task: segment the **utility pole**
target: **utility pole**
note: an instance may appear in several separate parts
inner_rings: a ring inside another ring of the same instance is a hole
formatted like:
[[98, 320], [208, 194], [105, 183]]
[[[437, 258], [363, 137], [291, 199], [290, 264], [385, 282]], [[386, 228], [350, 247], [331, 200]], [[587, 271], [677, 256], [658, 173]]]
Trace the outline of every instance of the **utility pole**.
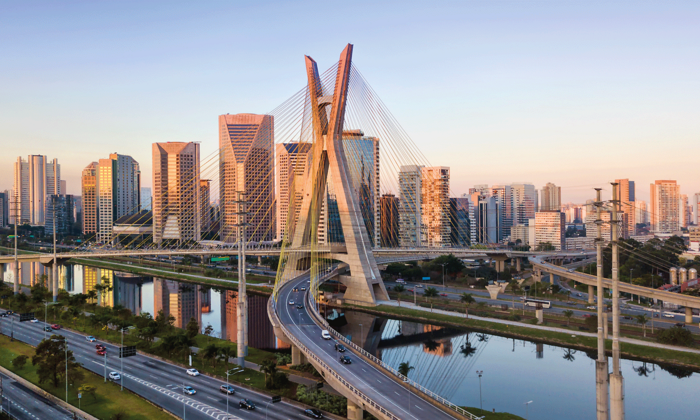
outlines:
[[53, 219], [53, 255], [52, 274], [53, 298], [53, 302], [57, 302], [58, 288], [58, 275], [56, 243], [57, 223], [56, 225], [57, 219], [56, 214], [58, 197], [56, 195], [52, 195]]
[[248, 202], [243, 199], [245, 192], [241, 191], [237, 191], [237, 213], [237, 222], [235, 226], [238, 228], [238, 291], [237, 314], [237, 354], [238, 364], [241, 368], [245, 368], [245, 356], [247, 356], [248, 328], [247, 305], [246, 282], [245, 247], [245, 235], [248, 224], [246, 221], [246, 205]]
[[596, 218], [595, 223], [597, 227], [596, 247], [597, 255], [597, 315], [598, 319], [597, 336], [597, 341], [598, 357], [596, 363], [596, 403], [597, 420], [608, 420], [608, 364], [607, 357], [605, 353], [605, 343], [603, 318], [604, 291], [602, 282], [603, 274], [603, 249], [601, 209], [602, 205], [601, 194], [601, 188], [595, 188], [596, 194], [596, 199], [595, 203], [596, 211]]
[[620, 314], [619, 301], [619, 253], [618, 244], [619, 222], [617, 216], [617, 209], [619, 202], [617, 194], [618, 190], [618, 183], [611, 183], [613, 192], [611, 222], [612, 264], [612, 300], [613, 334], [612, 348], [613, 358], [613, 368], [610, 377], [610, 409], [611, 420], [624, 420], [624, 400], [623, 389], [624, 383], [620, 368], [619, 321]]
[[14, 211], [15, 215], [14, 220], [14, 293], [15, 295], [19, 293], [19, 281], [20, 283], [19, 274], [18, 249], [18, 224], [21, 217], [19, 209], [19, 192], [17, 189], [15, 192], [15, 207]]

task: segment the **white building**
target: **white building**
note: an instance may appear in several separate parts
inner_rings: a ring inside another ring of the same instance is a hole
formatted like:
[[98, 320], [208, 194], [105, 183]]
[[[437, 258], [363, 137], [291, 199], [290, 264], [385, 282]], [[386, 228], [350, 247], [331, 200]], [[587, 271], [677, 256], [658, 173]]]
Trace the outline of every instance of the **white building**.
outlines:
[[560, 251], [566, 249], [565, 244], [565, 215], [556, 209], [551, 211], [543, 211], [535, 213], [535, 247], [541, 244], [549, 242], [555, 250]]

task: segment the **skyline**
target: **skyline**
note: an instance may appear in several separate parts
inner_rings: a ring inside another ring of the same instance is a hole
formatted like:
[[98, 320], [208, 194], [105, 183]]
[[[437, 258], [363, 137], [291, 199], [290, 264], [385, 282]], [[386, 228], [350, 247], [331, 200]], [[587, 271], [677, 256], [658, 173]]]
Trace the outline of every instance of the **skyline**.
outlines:
[[[0, 115], [0, 134], [5, 149], [0, 164], [0, 190], [12, 189], [12, 165], [19, 155], [41, 154], [58, 159], [70, 194], [80, 195], [80, 173], [89, 163], [114, 152], [131, 156], [141, 165], [145, 187], [152, 187], [151, 146], [154, 142], [202, 141], [202, 157], [214, 152], [218, 143], [217, 117], [227, 113], [268, 113], [304, 86], [303, 54], [315, 56], [323, 70], [336, 62], [337, 47], [350, 42], [356, 45], [355, 63], [432, 165], [451, 167], [452, 195], [461, 195], [474, 185], [531, 182], [539, 189], [549, 181], [562, 187], [562, 202], [583, 202], [594, 197], [593, 187], [600, 186], [609, 198], [611, 181], [620, 177], [636, 181], [636, 197], [649, 203], [649, 185], [658, 179], [676, 179], [685, 195], [700, 191], [700, 180], [692, 173], [693, 155], [698, 153], [700, 94], [697, 74], [700, 5], [678, 2], [666, 4], [636, 4], [633, 12], [621, 3], [531, 3], [501, 2], [494, 4], [443, 2], [443, 7], [427, 10], [418, 3], [373, 4], [360, 2], [323, 12], [304, 13], [295, 5], [270, 2], [245, 8], [218, 3], [204, 11], [186, 4], [154, 3], [145, 8], [135, 3], [100, 5], [78, 2], [67, 6], [48, 3], [39, 8], [16, 3], [7, 7], [7, 21], [0, 34], [15, 41], [2, 47], [8, 62], [0, 71], [5, 81], [0, 101], [6, 111]], [[354, 26], [317, 37], [309, 36], [322, 17], [341, 12]], [[597, 147], [609, 154], [593, 164]], [[260, 31], [269, 20], [276, 25]]]

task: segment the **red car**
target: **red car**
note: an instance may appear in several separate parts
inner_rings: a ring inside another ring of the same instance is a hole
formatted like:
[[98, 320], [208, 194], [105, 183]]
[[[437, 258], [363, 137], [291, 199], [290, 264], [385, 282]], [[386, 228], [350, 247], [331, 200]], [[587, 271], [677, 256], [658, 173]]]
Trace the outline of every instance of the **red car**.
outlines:
[[446, 296], [444, 297], [449, 296], [445, 293], [440, 293], [440, 296]]
[[52, 324], [51, 327], [53, 330], [58, 330], [62, 328], [61, 325], [57, 324]]
[[104, 345], [100, 344], [96, 344], [95, 347], [98, 350], [106, 350], [106, 347]]
[[96, 355], [104, 356], [106, 353], [106, 349], [104, 348], [100, 348], [102, 349], [97, 349], [96, 353], [98, 354]]

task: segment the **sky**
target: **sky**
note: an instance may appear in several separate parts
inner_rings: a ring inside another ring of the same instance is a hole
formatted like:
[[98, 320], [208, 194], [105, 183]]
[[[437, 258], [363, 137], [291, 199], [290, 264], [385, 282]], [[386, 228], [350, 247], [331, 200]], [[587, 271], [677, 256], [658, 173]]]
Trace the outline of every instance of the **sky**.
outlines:
[[142, 166], [143, 187], [151, 184], [151, 143], [169, 141], [201, 141], [203, 157], [218, 148], [217, 117], [224, 113], [268, 113], [305, 86], [304, 54], [313, 56], [322, 71], [334, 64], [346, 43], [354, 43], [353, 62], [432, 165], [450, 166], [452, 194], [459, 195], [475, 184], [534, 183], [538, 189], [550, 181], [562, 187], [562, 202], [581, 202], [594, 197], [593, 187], [600, 186], [609, 192], [609, 182], [619, 177], [635, 180], [638, 199], [649, 200], [649, 184], [658, 179], [676, 179], [685, 195], [700, 192], [696, 166], [700, 150], [700, 2], [692, 1], [414, 1], [260, 1], [185, 2], [3, 1], [0, 14], [0, 190], [12, 188], [14, 163], [19, 155], [41, 154], [58, 159], [70, 193], [80, 195], [80, 172], [87, 165], [114, 152], [133, 156]]

